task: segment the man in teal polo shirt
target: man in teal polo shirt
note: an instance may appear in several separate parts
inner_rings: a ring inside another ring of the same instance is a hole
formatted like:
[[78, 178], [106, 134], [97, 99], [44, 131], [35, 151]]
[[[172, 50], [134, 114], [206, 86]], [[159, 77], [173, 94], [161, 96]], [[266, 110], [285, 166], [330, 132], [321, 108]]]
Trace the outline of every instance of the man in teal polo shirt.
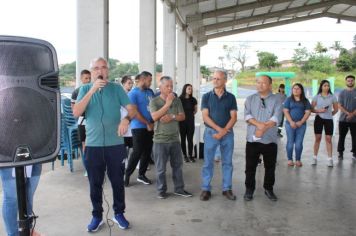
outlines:
[[[87, 170], [90, 187], [90, 196], [93, 208], [92, 213], [93, 217], [90, 223], [87, 227], [87, 232], [93, 232], [98, 230], [103, 223], [103, 217], [102, 196], [104, 176], [106, 171], [112, 185], [113, 197], [114, 222], [122, 229], [127, 229], [130, 225], [123, 215], [125, 208], [125, 199], [123, 178], [125, 169], [124, 160], [127, 155], [122, 135], [127, 131], [130, 120], [135, 114], [135, 109], [130, 103], [129, 99], [122, 87], [119, 85], [108, 81], [108, 62], [103, 58], [97, 58], [91, 61], [90, 68], [93, 82], [84, 86], [80, 89], [76, 104], [73, 109], [74, 116], [79, 117], [84, 111], [86, 115], [86, 137], [85, 162]], [[120, 107], [123, 106], [128, 110], [128, 116], [121, 120]]]

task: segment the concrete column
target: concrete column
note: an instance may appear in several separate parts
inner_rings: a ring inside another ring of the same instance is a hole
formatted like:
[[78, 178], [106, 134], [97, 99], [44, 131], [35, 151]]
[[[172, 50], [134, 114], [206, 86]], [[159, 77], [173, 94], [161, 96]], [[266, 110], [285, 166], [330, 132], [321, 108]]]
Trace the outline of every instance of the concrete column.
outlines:
[[167, 4], [163, 4], [163, 71], [163, 75], [169, 76], [173, 78], [174, 86], [174, 91], [176, 88], [176, 62], [176, 18], [174, 13], [171, 7], [166, 5]]
[[140, 0], [140, 11], [139, 18], [140, 16], [139, 25], [140, 28], [139, 33], [139, 71], [147, 71], [151, 72], [153, 76], [153, 80], [152, 85], [154, 89], [157, 87], [155, 76], [156, 54], [156, 0]]
[[193, 82], [193, 44], [190, 37], [188, 37], [187, 41], [186, 64], [186, 83], [188, 83], [192, 84]]
[[77, 49], [76, 72], [76, 87], [80, 86], [80, 71], [84, 69], [90, 69], [89, 67], [90, 61], [94, 58], [99, 57], [103, 57], [108, 60], [108, 30], [109, 32], [108, 21], [109, 17], [108, 10], [108, 4], [109, 0], [77, 0]]
[[195, 98], [198, 100], [198, 104], [200, 104], [200, 95], [199, 97], [200, 89], [200, 50], [201, 49], [197, 48], [198, 49], [193, 52], [193, 60], [194, 72], [193, 82], [194, 94]]
[[177, 81], [177, 87], [176, 92], [181, 93], [183, 87], [186, 82], [186, 76], [187, 56], [187, 39], [185, 29], [177, 29], [177, 77], [176, 75]]
[[199, 49], [195, 46], [193, 46], [192, 60], [193, 72], [192, 83], [195, 96], [197, 97], [200, 85], [199, 74], [200, 76], [199, 64], [199, 60], [198, 55], [200, 54]]

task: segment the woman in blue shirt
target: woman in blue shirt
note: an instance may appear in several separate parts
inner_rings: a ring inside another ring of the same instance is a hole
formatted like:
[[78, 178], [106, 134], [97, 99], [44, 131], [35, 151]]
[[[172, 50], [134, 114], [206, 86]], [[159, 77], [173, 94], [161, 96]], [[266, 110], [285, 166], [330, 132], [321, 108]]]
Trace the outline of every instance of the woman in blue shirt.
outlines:
[[[292, 166], [296, 165], [298, 167], [302, 166], [301, 158], [301, 154], [303, 149], [303, 142], [306, 129], [306, 122], [310, 115], [311, 111], [311, 104], [305, 96], [304, 89], [301, 83], [295, 83], [292, 88], [292, 95], [286, 99], [284, 103], [284, 107], [283, 111], [286, 118], [285, 126], [287, 135], [287, 143], [286, 148], [288, 160], [288, 166]], [[296, 163], [293, 162], [293, 146], [295, 149], [295, 157]]]

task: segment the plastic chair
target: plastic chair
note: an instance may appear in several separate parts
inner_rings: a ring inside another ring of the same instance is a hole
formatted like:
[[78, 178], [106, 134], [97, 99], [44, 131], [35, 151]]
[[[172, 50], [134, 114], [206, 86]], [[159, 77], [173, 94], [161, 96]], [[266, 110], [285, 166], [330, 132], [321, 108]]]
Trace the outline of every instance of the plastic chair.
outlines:
[[68, 150], [70, 154], [71, 155], [67, 155], [69, 165], [71, 173], [73, 170], [73, 165], [72, 154], [74, 153], [75, 158], [78, 159], [79, 154], [79, 152], [82, 158], [83, 165], [85, 168], [84, 158], [81, 141], [79, 140], [77, 120], [73, 115], [72, 109], [70, 103], [70, 99], [64, 99], [62, 103], [62, 107], [63, 111], [65, 125], [67, 130], [68, 144]]

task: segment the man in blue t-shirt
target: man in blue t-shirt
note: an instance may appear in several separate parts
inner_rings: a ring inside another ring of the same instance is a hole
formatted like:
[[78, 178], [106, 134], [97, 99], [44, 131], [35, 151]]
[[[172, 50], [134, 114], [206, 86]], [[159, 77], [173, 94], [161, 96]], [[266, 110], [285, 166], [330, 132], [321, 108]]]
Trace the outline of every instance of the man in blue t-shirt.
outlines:
[[[107, 61], [103, 58], [96, 58], [91, 62], [90, 66], [93, 82], [89, 84], [82, 86], [79, 92], [76, 103], [73, 109], [74, 116], [79, 117], [85, 112], [86, 116], [86, 136], [85, 163], [87, 170], [90, 187], [90, 196], [93, 208], [92, 213], [93, 217], [90, 223], [87, 227], [87, 232], [92, 232], [97, 231], [104, 222], [103, 217], [102, 196], [104, 176], [106, 171], [112, 185], [114, 218], [112, 219], [122, 229], [127, 229], [130, 225], [123, 215], [125, 208], [125, 199], [123, 178], [125, 166], [124, 160], [127, 156], [122, 135], [127, 131], [130, 120], [135, 114], [135, 109], [130, 103], [129, 99], [122, 87], [119, 85], [108, 81], [108, 74], [109, 70]], [[120, 107], [123, 106], [128, 110], [128, 116], [121, 120]]]
[[133, 140], [133, 151], [128, 161], [125, 174], [125, 178], [124, 182], [126, 187], [128, 187], [130, 178], [136, 167], [139, 161], [139, 171], [137, 181], [147, 185], [152, 184], [151, 180], [147, 178], [145, 174], [147, 170], [151, 156], [152, 149], [153, 143], [153, 127], [154, 123], [149, 110], [149, 106], [150, 100], [154, 97], [154, 93], [150, 88], [152, 81], [152, 74], [144, 70], [139, 76], [136, 83], [136, 87], [131, 90], [128, 95], [132, 104], [137, 108], [137, 112], [135, 117], [131, 123], [131, 128]]

